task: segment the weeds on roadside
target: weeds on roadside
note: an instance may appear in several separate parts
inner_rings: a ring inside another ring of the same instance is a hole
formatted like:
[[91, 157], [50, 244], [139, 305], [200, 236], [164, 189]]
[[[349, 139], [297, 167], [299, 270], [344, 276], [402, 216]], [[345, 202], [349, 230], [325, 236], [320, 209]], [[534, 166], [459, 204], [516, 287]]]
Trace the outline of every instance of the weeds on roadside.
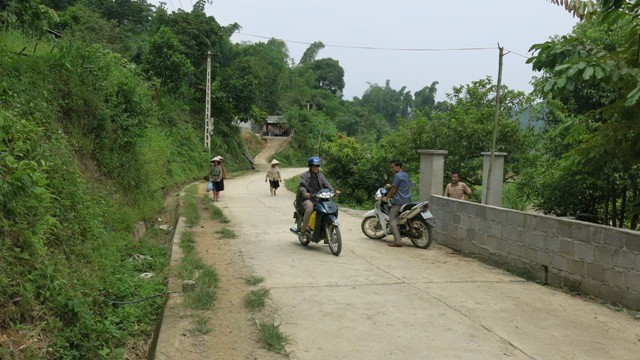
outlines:
[[192, 232], [186, 231], [180, 235], [180, 247], [184, 254], [184, 256], [192, 256], [195, 252], [194, 239], [194, 235]]
[[280, 325], [273, 324], [261, 323], [257, 326], [259, 326], [260, 339], [266, 346], [268, 350], [279, 353], [282, 353], [286, 344], [290, 341], [289, 337], [280, 330]]
[[191, 185], [185, 190], [186, 194], [183, 201], [184, 214], [186, 218], [185, 222], [188, 227], [192, 227], [198, 224], [200, 220], [200, 214], [199, 210], [198, 205], [195, 199], [195, 194], [197, 194], [197, 189], [195, 185]]
[[245, 284], [250, 286], [254, 286], [264, 282], [264, 277], [256, 275], [251, 275], [251, 276], [245, 279]]
[[211, 219], [218, 221], [225, 224], [230, 222], [230, 221], [224, 214], [221, 209], [216, 206], [211, 199], [207, 198], [204, 201], [206, 202], [206, 206], [209, 211], [211, 215]]
[[265, 304], [266, 300], [269, 294], [269, 290], [265, 288], [261, 288], [252, 291], [245, 295], [244, 300], [245, 306], [251, 310], [257, 310], [263, 308]]
[[190, 330], [191, 333], [193, 333], [205, 335], [211, 332], [212, 330], [208, 325], [209, 318], [205, 316], [199, 316], [193, 319], [193, 325], [194, 325]]
[[223, 239], [232, 239], [237, 238], [237, 236], [233, 230], [228, 228], [224, 228], [215, 232], [218, 234], [220, 234]]

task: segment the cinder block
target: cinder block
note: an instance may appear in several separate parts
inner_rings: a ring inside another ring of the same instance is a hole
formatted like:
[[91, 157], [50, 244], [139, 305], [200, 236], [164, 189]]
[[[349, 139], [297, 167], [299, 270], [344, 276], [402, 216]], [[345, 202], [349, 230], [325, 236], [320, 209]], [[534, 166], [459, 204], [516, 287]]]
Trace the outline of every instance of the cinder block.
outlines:
[[562, 286], [562, 277], [559, 271], [553, 271], [550, 269], [547, 275], [547, 284], [551, 286], [560, 287]]
[[623, 250], [615, 250], [613, 257], [613, 265], [621, 268], [628, 269], [635, 269], [636, 254], [628, 250], [621, 249]]
[[523, 245], [519, 243], [510, 241], [509, 244], [509, 245], [508, 253], [511, 255], [519, 258], [522, 257], [522, 249]]
[[603, 265], [599, 264], [591, 263], [587, 262], [586, 264], [585, 262], [585, 275], [586, 277], [594, 280], [600, 282], [604, 282], [605, 280], [605, 268]]
[[594, 245], [594, 250], [595, 258], [596, 262], [604, 265], [608, 265], [612, 264], [614, 251], [614, 248], [608, 246], [602, 245]]
[[536, 218], [535, 223], [535, 230], [540, 231], [545, 233], [556, 234], [558, 229], [558, 220], [547, 217], [540, 216]]
[[497, 238], [489, 235], [485, 237], [484, 245], [488, 248], [494, 250], [498, 250], [498, 242], [501, 241]]
[[592, 241], [592, 243], [597, 244], [603, 244], [602, 237], [603, 237], [603, 233], [605, 229], [602, 227], [596, 227], [594, 231], [594, 235]]
[[461, 217], [459, 213], [454, 213], [452, 216], [452, 224], [456, 225], [460, 225], [461, 223]]
[[570, 239], [566, 239], [562, 238], [564, 239], [560, 239], [560, 244], [558, 252], [561, 254], [571, 258], [574, 258], [576, 254], [576, 243]]
[[530, 231], [527, 235], [527, 245], [538, 249], [544, 249], [544, 244], [545, 234], [541, 232], [537, 231]]
[[560, 237], [571, 238], [573, 237], [573, 223], [565, 220], [558, 220], [558, 224], [557, 233]]
[[521, 243], [525, 245], [527, 244], [527, 235], [528, 231], [522, 228], [516, 228], [513, 240], [514, 241]]
[[510, 241], [514, 241], [515, 228], [512, 227], [505, 224], [502, 228], [502, 230], [501, 237], [506, 240]]
[[465, 215], [461, 217], [461, 220], [460, 225], [469, 229], [478, 230], [480, 229], [480, 221], [477, 217], [470, 215]]
[[544, 249], [553, 252], [557, 253], [559, 251], [560, 245], [560, 239], [556, 237], [550, 236], [548, 236], [544, 238]]
[[486, 211], [487, 207], [485, 205], [479, 204], [473, 204], [475, 205], [474, 208], [476, 216], [477, 217], [480, 219], [486, 219]]
[[586, 278], [581, 280], [581, 284], [580, 291], [585, 294], [593, 295], [594, 296], [599, 297], [601, 296], [600, 291], [602, 284], [601, 282]]
[[624, 292], [619, 288], [606, 284], [601, 285], [601, 298], [612, 303], [617, 304], [621, 304], [624, 296]]
[[552, 257], [551, 266], [551, 267], [555, 268], [554, 269], [566, 271], [567, 267], [567, 260], [564, 256], [556, 255]]
[[503, 239], [499, 238], [497, 238], [497, 243], [496, 250], [500, 252], [500, 253], [507, 254], [509, 251], [510, 246], [509, 242]]
[[538, 251], [536, 256], [537, 262], [537, 263], [541, 265], [548, 266], [551, 264], [552, 258], [553, 256], [549, 253], [545, 251]]
[[481, 220], [480, 227], [480, 232], [481, 232], [487, 235], [491, 234], [491, 228], [492, 224], [490, 222]]
[[502, 233], [502, 225], [498, 223], [491, 223], [489, 235], [491, 235], [495, 237], [500, 238]]
[[538, 217], [537, 215], [531, 214], [526, 214], [524, 220], [523, 228], [527, 229], [528, 230], [535, 230], [535, 224]]
[[620, 270], [616, 268], [605, 268], [605, 284], [610, 285], [608, 286], [624, 287], [627, 285], [626, 272]]
[[581, 283], [580, 279], [574, 277], [568, 276], [564, 276], [562, 280], [563, 286], [563, 287], [572, 291], [577, 292], [579, 291], [581, 287]]
[[625, 291], [623, 297], [622, 301], [622, 305], [633, 310], [640, 310], [640, 292], [636, 291], [628, 290], [629, 291]]
[[625, 234], [625, 247], [630, 250], [637, 252], [640, 252], [640, 236], [632, 234]]
[[594, 248], [593, 244], [589, 243], [590, 244], [580, 242], [576, 242], [575, 245], [575, 250], [576, 258], [591, 262], [595, 260], [594, 249]]
[[604, 244], [618, 248], [623, 248], [625, 244], [624, 238], [624, 234], [620, 231], [613, 229], [603, 229], [602, 240], [603, 244]]
[[577, 241], [588, 242], [586, 243], [592, 242], [594, 237], [595, 231], [594, 227], [585, 223], [573, 223], [573, 239]]
[[497, 222], [501, 220], [500, 215], [501, 210], [497, 208], [493, 207], [487, 207], [486, 210], [486, 219], [490, 221], [494, 221]]
[[575, 275], [579, 277], [584, 277], [585, 275], [585, 264], [583, 261], [574, 259], [567, 259], [567, 269], [566, 271], [570, 274]]
[[508, 222], [511, 226], [523, 228], [524, 226], [524, 220], [525, 216], [530, 216], [522, 212], [516, 211], [508, 211]]
[[538, 249], [535, 249], [529, 246], [523, 246], [521, 249], [521, 254], [522, 258], [528, 261], [533, 262], [537, 261], [538, 257], [538, 254], [542, 252]]
[[635, 271], [631, 271], [627, 273], [627, 286], [632, 289], [636, 291], [640, 291], [640, 272]]

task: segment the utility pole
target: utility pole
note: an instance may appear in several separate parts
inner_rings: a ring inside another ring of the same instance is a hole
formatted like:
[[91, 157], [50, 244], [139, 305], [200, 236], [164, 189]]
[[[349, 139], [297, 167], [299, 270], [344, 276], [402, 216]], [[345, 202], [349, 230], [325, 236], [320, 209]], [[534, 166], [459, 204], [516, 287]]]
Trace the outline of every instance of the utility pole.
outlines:
[[483, 196], [482, 204], [487, 204], [489, 197], [491, 189], [491, 180], [493, 168], [494, 156], [496, 148], [496, 142], [498, 126], [498, 121], [500, 113], [500, 90], [502, 78], [502, 73], [504, 52], [504, 48], [500, 46], [498, 42], [499, 56], [499, 67], [497, 83], [496, 94], [495, 111], [493, 128], [492, 141], [491, 152], [489, 162], [488, 172], [486, 182], [486, 192]]
[[213, 132], [213, 122], [211, 116], [211, 108], [210, 104], [211, 98], [211, 55], [212, 55], [211, 51], [207, 51], [207, 56], [206, 93], [205, 108], [205, 122], [204, 145], [207, 150], [211, 151], [211, 135]]

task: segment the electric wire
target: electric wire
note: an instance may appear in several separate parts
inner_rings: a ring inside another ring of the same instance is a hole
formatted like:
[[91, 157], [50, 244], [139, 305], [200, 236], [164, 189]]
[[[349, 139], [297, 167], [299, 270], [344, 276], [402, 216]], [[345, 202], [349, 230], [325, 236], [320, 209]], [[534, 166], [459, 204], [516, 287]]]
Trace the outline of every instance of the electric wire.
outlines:
[[[325, 47], [356, 49], [369, 50], [392, 51], [426, 52], [447, 51], [471, 51], [494, 50], [498, 47], [477, 47], [455, 48], [389, 48], [381, 47], [363, 46], [341, 45], [325, 44]], [[285, 42], [309, 45], [314, 44], [311, 42], [299, 41], [295, 40], [277, 39]], [[270, 37], [240, 32], [237, 34], [253, 37], [265, 39], [270, 39], [273, 37]]]

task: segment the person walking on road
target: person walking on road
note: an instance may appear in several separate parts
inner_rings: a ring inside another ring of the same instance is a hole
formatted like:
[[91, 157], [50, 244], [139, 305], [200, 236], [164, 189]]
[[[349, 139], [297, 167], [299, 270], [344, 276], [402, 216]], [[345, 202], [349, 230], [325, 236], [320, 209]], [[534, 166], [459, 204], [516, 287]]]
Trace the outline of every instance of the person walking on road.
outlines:
[[472, 191], [465, 183], [460, 181], [460, 176], [458, 172], [453, 172], [451, 177], [451, 181], [446, 187], [444, 192], [444, 196], [460, 200], [466, 200], [472, 195]]
[[391, 198], [391, 206], [389, 218], [390, 220], [390, 227], [394, 238], [393, 242], [388, 244], [388, 246], [395, 247], [402, 247], [401, 237], [398, 229], [397, 222], [401, 206], [412, 201], [410, 192], [411, 182], [408, 174], [402, 170], [403, 163], [399, 160], [395, 159], [390, 162], [390, 167], [394, 174], [393, 182], [384, 186], [391, 191], [381, 199], [384, 202]]
[[211, 165], [209, 169], [209, 174], [210, 180], [213, 184], [213, 202], [219, 202], [220, 191], [225, 190], [222, 183], [223, 177], [223, 169], [221, 163], [220, 157], [216, 155], [211, 161]]
[[276, 192], [279, 187], [281, 181], [281, 177], [278, 165], [280, 163], [276, 159], [272, 159], [271, 166], [268, 170], [265, 177], [265, 182], [269, 181], [270, 187], [271, 196], [276, 196]]

